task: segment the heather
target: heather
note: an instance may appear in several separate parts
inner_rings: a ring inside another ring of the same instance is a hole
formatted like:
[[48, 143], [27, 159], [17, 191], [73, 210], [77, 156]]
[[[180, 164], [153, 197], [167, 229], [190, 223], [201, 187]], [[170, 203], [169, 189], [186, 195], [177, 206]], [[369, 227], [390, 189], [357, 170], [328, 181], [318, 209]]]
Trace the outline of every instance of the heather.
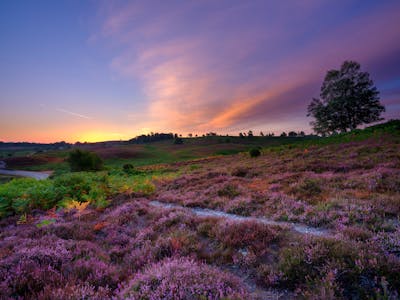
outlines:
[[251, 158], [246, 153], [213, 161], [203, 167], [158, 187], [157, 198], [161, 201], [176, 203], [191, 207], [201, 207], [221, 210], [242, 215], [266, 216], [277, 220], [297, 222], [339, 230], [353, 226], [359, 226], [372, 233], [380, 231], [395, 230], [400, 211], [400, 189], [400, 141], [399, 136], [382, 134], [379, 138], [375, 137], [341, 144], [317, 145], [305, 148], [296, 146], [291, 149], [265, 149], [263, 155], [257, 158]]
[[[22, 297], [28, 299], [76, 299], [84, 297], [99, 299], [112, 297], [138, 299], [218, 299], [223, 298], [236, 299], [263, 298], [260, 289], [276, 295], [287, 295], [284, 297], [303, 297], [311, 295], [331, 295], [344, 298], [364, 298], [368, 295], [388, 295], [395, 300], [400, 284], [397, 274], [400, 270], [398, 232], [382, 232], [378, 235], [354, 239], [340, 233], [332, 237], [316, 237], [296, 234], [283, 227], [273, 226], [247, 221], [240, 222], [222, 219], [196, 216], [180, 209], [163, 209], [150, 206], [147, 199], [120, 195], [116, 205], [112, 204], [102, 212], [88, 207], [74, 210], [63, 209], [32, 214], [23, 225], [10, 217], [1, 221], [0, 248], [0, 277], [2, 297]], [[36, 225], [50, 219], [55, 220], [43, 226]]]
[[[131, 164], [106, 171], [65, 173], [46, 180], [15, 179], [0, 186], [1, 207], [0, 232], [0, 298], [41, 299], [340, 299], [398, 299], [400, 292], [400, 154], [400, 136], [392, 129], [379, 127], [332, 137], [313, 144], [300, 142], [294, 145], [262, 148], [260, 156], [252, 157], [246, 152], [228, 156], [142, 167]], [[210, 216], [192, 213], [197, 208], [211, 209], [238, 215], [258, 218], [228, 218], [216, 215]], [[318, 236], [295, 230], [287, 225], [292, 223], [312, 226], [329, 233]], [[171, 208], [152, 205], [153, 200], [177, 205]], [[257, 221], [264, 218], [274, 220], [273, 225]]]
[[225, 273], [204, 264], [200, 264], [190, 259], [167, 259], [151, 266], [143, 272], [139, 273], [128, 283], [126, 287], [119, 292], [119, 298], [146, 299], [219, 299], [223, 298], [238, 299], [242, 299], [248, 296], [238, 279]]
[[[257, 226], [250, 224], [231, 224], [215, 219], [200, 218], [179, 210], [163, 210], [149, 207], [145, 198], [132, 198], [120, 195], [122, 204], [108, 208], [103, 212], [88, 208], [73, 211], [64, 209], [34, 214], [23, 224], [16, 225], [16, 218], [4, 219], [1, 224], [0, 265], [1, 296], [5, 298], [10, 297], [21, 297], [29, 299], [78, 298], [88, 295], [92, 298], [113, 297], [111, 296], [156, 299], [168, 291], [164, 299], [219, 299], [224, 297], [232, 299], [246, 299], [248, 294], [247, 287], [241, 278], [224, 270], [224, 266], [233, 261], [243, 247], [248, 247], [257, 251], [267, 246], [279, 237], [280, 231], [266, 226]], [[36, 226], [43, 221], [51, 218], [55, 221], [43, 226]], [[242, 233], [255, 231], [244, 240], [240, 240]], [[68, 288], [63, 290], [66, 283]]]

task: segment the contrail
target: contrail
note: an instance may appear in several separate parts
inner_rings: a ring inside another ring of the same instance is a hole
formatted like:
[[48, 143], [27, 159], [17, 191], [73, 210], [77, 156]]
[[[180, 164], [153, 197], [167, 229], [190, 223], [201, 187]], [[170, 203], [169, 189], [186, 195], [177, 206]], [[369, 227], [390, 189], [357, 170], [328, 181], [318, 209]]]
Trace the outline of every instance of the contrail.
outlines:
[[61, 108], [58, 108], [55, 110], [65, 113], [78, 117], [87, 119], [91, 119], [91, 117], [77, 113], [66, 110]]

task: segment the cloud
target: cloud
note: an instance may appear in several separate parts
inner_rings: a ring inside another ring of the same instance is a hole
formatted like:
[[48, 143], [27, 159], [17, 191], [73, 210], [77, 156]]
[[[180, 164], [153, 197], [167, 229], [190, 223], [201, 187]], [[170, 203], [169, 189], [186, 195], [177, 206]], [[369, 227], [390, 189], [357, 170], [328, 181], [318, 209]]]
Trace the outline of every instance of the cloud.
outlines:
[[[280, 127], [280, 123], [302, 118], [304, 125], [308, 122], [305, 116], [307, 104], [313, 96], [317, 96], [322, 79], [327, 69], [339, 67], [344, 59], [354, 59], [360, 61], [363, 66], [372, 66], [371, 73], [376, 69], [379, 76], [383, 76], [379, 64], [384, 63], [389, 65], [400, 51], [400, 30], [398, 24], [400, 17], [399, 3], [372, 6], [361, 12], [349, 3], [321, 5], [320, 1], [308, 1], [295, 4], [280, 3], [230, 1], [172, 2], [155, 4], [150, 1], [123, 5], [108, 6], [104, 13], [102, 32], [105, 39], [119, 45], [118, 50], [111, 63], [112, 70], [141, 84], [147, 102], [140, 127], [158, 130], [186, 130], [196, 132], [214, 130], [227, 130], [240, 127], [265, 125]], [[392, 66], [394, 76], [399, 75], [398, 68]]]

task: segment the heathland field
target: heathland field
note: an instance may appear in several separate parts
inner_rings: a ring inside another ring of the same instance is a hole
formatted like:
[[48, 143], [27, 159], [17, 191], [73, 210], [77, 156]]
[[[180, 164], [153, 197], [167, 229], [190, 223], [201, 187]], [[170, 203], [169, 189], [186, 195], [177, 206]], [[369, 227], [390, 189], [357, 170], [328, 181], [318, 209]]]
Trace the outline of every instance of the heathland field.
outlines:
[[[51, 299], [271, 299], [399, 299], [400, 289], [400, 120], [391, 122], [326, 138], [308, 137], [285, 138], [275, 137], [211, 137], [184, 139], [183, 145], [174, 145], [171, 141], [113, 147], [104, 147], [85, 145], [84, 149], [97, 153], [104, 161], [104, 169], [94, 172], [70, 172], [66, 160], [69, 150], [57, 150], [7, 158], [7, 163], [11, 168], [56, 171], [46, 180], [0, 178], [4, 183], [0, 184], [0, 298]], [[250, 157], [249, 150], [256, 148], [262, 152], [260, 156]]]

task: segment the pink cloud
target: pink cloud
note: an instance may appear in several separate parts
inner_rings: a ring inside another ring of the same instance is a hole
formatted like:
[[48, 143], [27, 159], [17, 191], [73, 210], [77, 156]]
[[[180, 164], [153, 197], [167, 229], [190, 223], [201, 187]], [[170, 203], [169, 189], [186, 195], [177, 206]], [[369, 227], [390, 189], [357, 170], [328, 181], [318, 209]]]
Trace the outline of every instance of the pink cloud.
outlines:
[[[311, 34], [304, 44], [294, 44], [296, 40], [302, 41], [295, 35], [308, 33], [291, 27], [297, 24], [307, 23], [322, 6], [319, 1], [299, 3], [295, 12], [288, 16], [288, 5], [269, 8], [277, 10], [276, 20], [267, 23], [264, 28], [258, 19], [252, 20], [251, 12], [258, 9], [258, 2], [223, 6], [208, 1], [203, 5], [192, 2], [186, 2], [176, 7], [158, 9], [144, 4], [112, 9], [104, 22], [103, 31], [112, 39], [116, 39], [122, 46], [122, 51], [116, 55], [111, 64], [113, 70], [140, 83], [147, 98], [147, 108], [141, 126], [146, 128], [195, 131], [224, 130], [250, 125], [273, 124], [279, 128], [279, 119], [302, 116], [305, 123], [306, 106], [312, 97], [318, 95], [319, 85], [327, 69], [338, 67], [345, 58], [359, 60], [363, 66], [384, 58], [388, 53], [400, 50], [400, 30], [398, 24], [400, 13], [398, 5], [383, 5], [378, 9], [341, 22], [315, 35]], [[273, 19], [275, 13], [269, 13], [269, 17]], [[314, 28], [305, 25], [304, 30]], [[205, 10], [197, 15], [196, 10]], [[248, 13], [245, 21], [242, 15]]]

